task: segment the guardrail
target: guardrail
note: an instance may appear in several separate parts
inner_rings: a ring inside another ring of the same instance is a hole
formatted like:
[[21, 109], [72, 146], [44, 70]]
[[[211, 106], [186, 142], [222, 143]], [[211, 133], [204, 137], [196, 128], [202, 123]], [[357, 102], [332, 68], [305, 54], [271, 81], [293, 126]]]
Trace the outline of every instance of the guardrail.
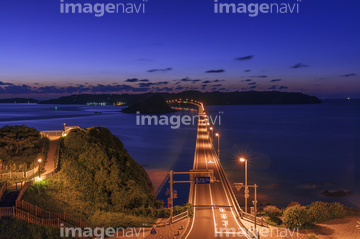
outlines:
[[52, 136], [62, 136], [64, 131], [60, 130], [55, 130], [51, 131], [41, 131], [40, 134], [47, 137]]
[[25, 177], [27, 178], [33, 175], [37, 172], [38, 172], [38, 166], [36, 166], [36, 167], [26, 172], [12, 172], [0, 174], [0, 178], [25, 178]]
[[23, 220], [29, 223], [36, 224], [38, 224], [46, 226], [54, 226], [59, 228], [61, 227], [59, 226], [67, 228], [66, 227], [72, 228], [75, 226], [58, 219], [46, 219], [37, 217], [27, 212], [13, 206], [14, 207], [1, 207], [0, 210], [0, 218], [3, 217], [7, 217], [11, 216], [21, 220]]
[[2, 197], [7, 188], [7, 182], [5, 182], [2, 186], [0, 192], [0, 201]]
[[174, 223], [178, 221], [188, 217], [189, 216], [188, 209], [186, 211], [177, 215], [172, 217], [172, 221], [170, 222]]
[[16, 203], [16, 207], [24, 210], [36, 216], [39, 216], [45, 219], [58, 219], [65, 222], [72, 224], [73, 226], [82, 227], [80, 228], [87, 227], [94, 228], [94, 226], [93, 226], [87, 222], [69, 214], [65, 212], [50, 212], [30, 203], [26, 202], [23, 200], [17, 200]]
[[[255, 220], [255, 216], [251, 214], [244, 212], [239, 205], [234, 192], [226, 175], [224, 170], [216, 153], [214, 147], [212, 147], [213, 154], [217, 156], [215, 157], [218, 163], [220, 168], [220, 172], [225, 180], [225, 184], [229, 191], [231, 195], [230, 195], [235, 206], [235, 210], [237, 214], [240, 218], [242, 218], [250, 220], [254, 222]], [[258, 225], [268, 227], [268, 224], [266, 220], [262, 217], [256, 217], [256, 221]]]

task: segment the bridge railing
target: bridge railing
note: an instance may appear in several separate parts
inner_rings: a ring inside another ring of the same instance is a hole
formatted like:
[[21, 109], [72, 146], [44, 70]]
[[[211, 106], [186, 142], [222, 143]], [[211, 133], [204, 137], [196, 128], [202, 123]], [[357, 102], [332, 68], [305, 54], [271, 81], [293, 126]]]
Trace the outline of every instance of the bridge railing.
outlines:
[[188, 217], [189, 215], [189, 213], [187, 209], [186, 211], [177, 215], [172, 217], [172, 223], [174, 223], [178, 221]]
[[213, 155], [216, 155], [216, 159], [220, 168], [220, 172], [225, 180], [225, 184], [229, 191], [231, 195], [230, 195], [234, 205], [235, 205], [235, 210], [237, 214], [240, 218], [249, 219], [247, 220], [255, 221], [255, 218], [258, 225], [267, 227], [268, 225], [267, 221], [262, 217], [256, 217], [254, 215], [244, 212], [239, 205], [234, 192], [226, 175], [219, 158], [218, 157], [215, 151], [214, 147], [212, 147]]

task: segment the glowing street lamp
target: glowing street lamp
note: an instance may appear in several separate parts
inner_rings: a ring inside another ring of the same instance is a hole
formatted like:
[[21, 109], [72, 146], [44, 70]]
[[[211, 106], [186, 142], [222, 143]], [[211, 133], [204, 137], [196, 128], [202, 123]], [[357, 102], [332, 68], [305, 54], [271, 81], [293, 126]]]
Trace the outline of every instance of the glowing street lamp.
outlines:
[[249, 196], [249, 192], [247, 182], [247, 159], [243, 158], [238, 159], [241, 161], [239, 162], [245, 162], [245, 212], [247, 212], [247, 199]]
[[39, 174], [39, 180], [41, 177], [40, 172], [41, 174], [40, 169], [41, 158], [38, 159], [38, 160], [39, 166], [39, 170], [38, 168]]
[[218, 157], [220, 160], [220, 153], [219, 155], [220, 149], [220, 137], [219, 133], [216, 133], [215, 136], [218, 137]]

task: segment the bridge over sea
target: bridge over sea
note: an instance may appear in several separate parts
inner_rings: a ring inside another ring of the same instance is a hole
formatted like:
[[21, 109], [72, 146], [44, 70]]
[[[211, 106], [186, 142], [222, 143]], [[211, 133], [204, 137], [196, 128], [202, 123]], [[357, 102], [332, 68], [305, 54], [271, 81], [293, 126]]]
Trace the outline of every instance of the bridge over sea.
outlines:
[[[192, 205], [194, 209], [193, 217], [188, 227], [183, 236], [186, 239], [211, 238], [234, 237], [254, 238], [254, 235], [243, 225], [244, 220], [257, 223], [258, 225], [267, 226], [263, 218], [255, 217], [254, 215], [244, 212], [238, 203], [229, 181], [222, 166], [213, 144], [211, 134], [210, 127], [203, 103], [194, 100], [184, 99], [177, 99], [175, 100], [168, 100], [167, 103], [174, 107], [183, 108], [185, 107], [198, 110], [199, 117], [197, 131], [196, 146], [192, 172], [189, 183], [191, 183], [189, 197], [189, 201]], [[204, 172], [210, 172], [207, 176], [211, 177], [209, 184], [196, 184], [194, 178], [204, 176]]]

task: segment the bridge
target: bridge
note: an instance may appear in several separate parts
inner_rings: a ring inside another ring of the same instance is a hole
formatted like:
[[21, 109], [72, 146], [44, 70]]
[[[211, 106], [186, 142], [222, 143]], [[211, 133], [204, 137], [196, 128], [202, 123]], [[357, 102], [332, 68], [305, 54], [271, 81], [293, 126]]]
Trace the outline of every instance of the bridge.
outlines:
[[204, 109], [203, 104], [199, 101], [191, 99], [183, 99], [179, 98], [179, 99], [172, 100], [168, 100], [166, 101], [170, 107], [171, 106], [174, 109], [196, 110], [198, 110], [201, 108], [203, 111]]
[[[193, 165], [189, 182], [191, 182], [189, 201], [193, 206], [194, 210], [194, 215], [183, 237], [186, 239], [235, 237], [254, 238], [254, 236], [242, 223], [240, 219], [246, 219], [252, 222], [256, 222], [261, 225], [266, 224], [262, 218], [257, 218], [253, 215], [244, 212], [240, 207], [230, 184], [223, 169], [217, 154], [211, 141], [209, 125], [203, 104], [199, 101], [185, 99], [167, 100], [167, 102], [174, 107], [181, 107], [183, 104], [196, 106], [198, 111], [199, 117], [195, 153]], [[194, 177], [204, 176], [204, 172], [211, 172], [211, 179], [208, 184], [200, 184], [194, 183]], [[199, 172], [197, 176], [196, 172]]]

